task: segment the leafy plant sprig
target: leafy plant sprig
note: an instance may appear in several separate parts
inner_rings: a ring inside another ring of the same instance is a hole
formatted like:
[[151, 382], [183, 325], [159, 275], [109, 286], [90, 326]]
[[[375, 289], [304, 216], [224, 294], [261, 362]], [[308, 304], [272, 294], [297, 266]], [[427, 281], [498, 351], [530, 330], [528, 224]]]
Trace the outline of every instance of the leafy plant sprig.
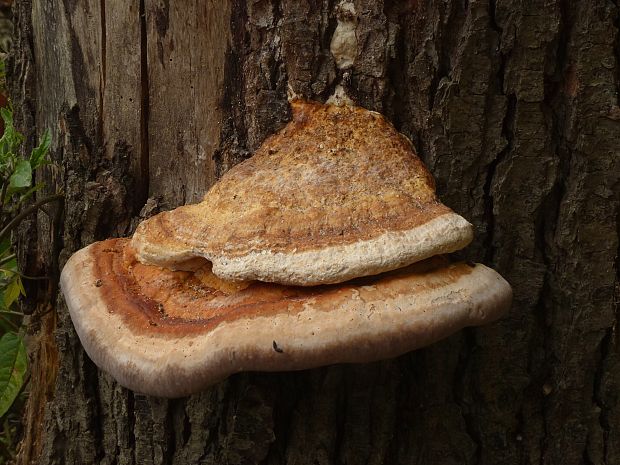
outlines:
[[22, 158], [19, 154], [19, 149], [25, 138], [14, 127], [11, 108], [0, 108], [0, 115], [4, 123], [4, 133], [0, 139], [0, 419], [7, 412], [22, 389], [26, 377], [27, 363], [27, 356], [24, 342], [23, 315], [17, 306], [17, 301], [20, 295], [25, 295], [22, 278], [27, 279], [19, 272], [16, 256], [11, 247], [12, 233], [25, 217], [39, 210], [42, 205], [61, 198], [61, 194], [52, 195], [37, 201], [31, 205], [27, 205], [27, 201], [32, 198], [33, 194], [43, 187], [41, 183], [33, 185], [33, 171], [49, 163], [48, 154], [52, 138], [47, 130], [44, 134], [38, 146], [34, 148], [28, 158]]

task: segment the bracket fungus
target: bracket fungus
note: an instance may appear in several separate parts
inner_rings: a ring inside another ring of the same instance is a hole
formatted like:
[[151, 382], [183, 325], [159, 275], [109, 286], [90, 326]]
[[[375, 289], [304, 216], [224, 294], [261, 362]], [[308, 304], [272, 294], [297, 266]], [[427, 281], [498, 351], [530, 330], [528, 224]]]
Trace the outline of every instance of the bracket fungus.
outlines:
[[396, 269], [438, 254], [454, 252], [466, 246], [473, 238], [472, 225], [437, 200], [433, 178], [413, 151], [412, 143], [379, 114], [358, 107], [327, 105], [296, 100], [292, 102], [293, 120], [280, 131], [267, 139], [251, 158], [234, 167], [208, 191], [201, 203], [161, 213], [141, 223], [134, 234], [132, 243], [142, 262], [174, 269], [184, 269], [187, 260], [200, 255], [213, 263], [213, 273], [226, 280], [257, 280], [303, 286], [342, 282], [353, 278]]
[[391, 357], [432, 343], [464, 327], [494, 321], [508, 310], [513, 295], [510, 286], [499, 274], [481, 264], [452, 263], [440, 255], [460, 249], [472, 241], [472, 225], [437, 200], [432, 177], [415, 154], [410, 141], [396, 131], [381, 115], [359, 108], [294, 101], [292, 122], [267, 140], [251, 158], [233, 168], [207, 192], [203, 201], [152, 217], [139, 225], [132, 239], [113, 239], [92, 244], [72, 255], [61, 273], [61, 286], [78, 335], [92, 360], [128, 388], [151, 395], [177, 397], [191, 394], [239, 371], [276, 371], [305, 369], [334, 363], [371, 361]]
[[295, 287], [258, 282], [235, 285], [220, 280], [210, 273], [208, 264], [194, 272], [176, 271], [138, 263], [127, 239], [113, 239], [92, 244], [70, 257], [62, 273], [61, 284], [76, 330], [89, 356], [101, 368], [110, 373], [123, 385], [138, 392], [165, 397], [177, 397], [196, 392], [236, 372], [298, 370], [335, 363], [371, 361], [395, 356], [441, 339], [465, 326], [476, 325], [497, 319], [509, 305], [511, 297], [510, 286], [496, 272], [480, 264], [448, 264], [446, 259], [436, 257], [399, 270], [338, 284], [313, 287]]

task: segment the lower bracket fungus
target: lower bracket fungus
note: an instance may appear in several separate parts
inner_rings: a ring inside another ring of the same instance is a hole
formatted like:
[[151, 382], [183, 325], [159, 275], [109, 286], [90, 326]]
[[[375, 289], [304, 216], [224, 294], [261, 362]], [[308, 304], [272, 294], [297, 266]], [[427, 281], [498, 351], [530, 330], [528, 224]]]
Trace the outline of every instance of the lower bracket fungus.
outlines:
[[466, 326], [477, 325], [497, 319], [509, 308], [512, 291], [507, 282], [494, 271], [481, 264], [450, 263], [442, 257], [435, 257], [398, 270], [337, 284], [312, 287], [295, 287], [259, 282], [231, 283], [223, 281], [211, 273], [209, 263], [205, 261], [192, 272], [171, 270], [139, 263], [128, 239], [112, 239], [92, 244], [76, 253], [66, 263], [61, 276], [61, 285], [75, 328], [87, 353], [96, 364], [130, 389], [155, 396], [178, 397], [197, 392], [234, 373], [245, 371], [276, 371], [305, 369], [334, 363], [371, 361], [395, 356], [437, 341]]

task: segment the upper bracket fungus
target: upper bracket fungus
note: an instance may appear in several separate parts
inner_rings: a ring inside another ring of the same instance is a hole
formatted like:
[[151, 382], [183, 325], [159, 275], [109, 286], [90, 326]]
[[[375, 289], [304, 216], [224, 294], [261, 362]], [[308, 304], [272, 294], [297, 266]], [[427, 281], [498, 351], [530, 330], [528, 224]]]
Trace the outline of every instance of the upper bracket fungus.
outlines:
[[433, 178], [413, 151], [412, 143], [379, 114], [358, 107], [326, 105], [296, 100], [292, 102], [293, 120], [282, 130], [267, 139], [252, 157], [231, 169], [219, 182], [210, 189], [201, 203], [162, 213], [144, 222], [138, 227], [132, 242], [142, 262], [182, 270], [186, 261], [197, 256], [211, 260], [214, 274], [229, 280], [257, 280], [302, 286], [341, 282], [356, 277], [375, 274], [402, 267], [434, 255], [456, 251], [467, 245], [473, 238], [472, 225], [437, 200]]
[[396, 131], [381, 115], [359, 108], [294, 101], [292, 122], [267, 140], [251, 158], [231, 169], [205, 196], [203, 202], [163, 213], [141, 223], [132, 239], [113, 239], [92, 244], [74, 254], [64, 266], [60, 283], [77, 332], [90, 358], [126, 387], [155, 396], [176, 397], [194, 393], [236, 372], [295, 370], [342, 362], [363, 362], [392, 357], [436, 341], [464, 327], [494, 321], [509, 309], [512, 294], [509, 284], [498, 274], [483, 265], [452, 263], [438, 255], [458, 250], [472, 240], [472, 225], [437, 200], [433, 179], [415, 154], [410, 141]]

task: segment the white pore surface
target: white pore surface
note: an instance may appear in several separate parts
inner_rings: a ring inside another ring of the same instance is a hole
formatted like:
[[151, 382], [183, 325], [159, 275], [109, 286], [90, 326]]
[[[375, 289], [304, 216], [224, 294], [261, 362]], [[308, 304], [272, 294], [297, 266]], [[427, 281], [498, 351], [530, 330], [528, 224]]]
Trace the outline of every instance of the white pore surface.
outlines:
[[273, 252], [268, 250], [257, 252], [251, 252], [244, 256], [231, 258], [203, 255], [213, 263], [213, 273], [225, 280], [258, 280], [293, 285], [307, 286], [328, 283], [342, 282], [357, 277], [371, 275], [399, 268], [436, 255], [453, 252], [466, 246], [473, 239], [473, 226], [456, 213], [447, 213], [410, 230], [395, 232], [388, 232], [369, 240], [299, 252]]

